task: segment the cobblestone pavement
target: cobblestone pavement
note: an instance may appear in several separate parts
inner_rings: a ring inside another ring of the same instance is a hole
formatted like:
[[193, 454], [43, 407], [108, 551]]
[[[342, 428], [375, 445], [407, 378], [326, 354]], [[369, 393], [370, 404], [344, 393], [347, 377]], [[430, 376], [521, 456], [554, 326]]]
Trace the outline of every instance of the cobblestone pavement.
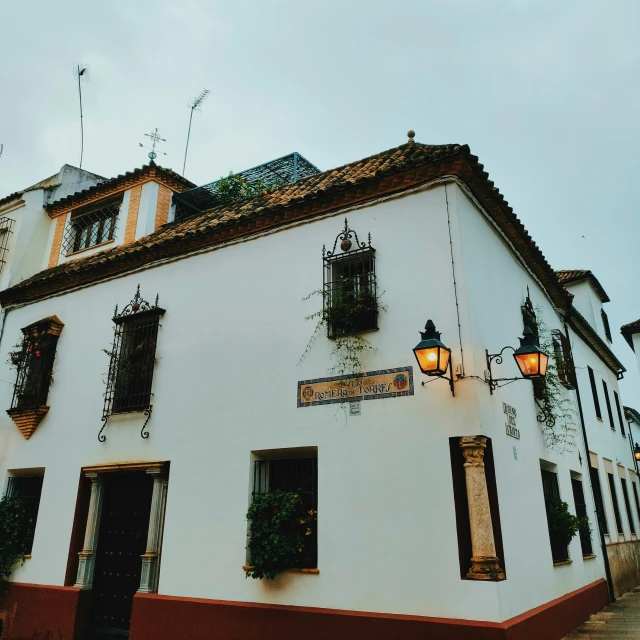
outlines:
[[640, 640], [640, 586], [622, 596], [599, 612], [593, 615], [563, 640], [587, 640], [591, 639], [612, 640]]

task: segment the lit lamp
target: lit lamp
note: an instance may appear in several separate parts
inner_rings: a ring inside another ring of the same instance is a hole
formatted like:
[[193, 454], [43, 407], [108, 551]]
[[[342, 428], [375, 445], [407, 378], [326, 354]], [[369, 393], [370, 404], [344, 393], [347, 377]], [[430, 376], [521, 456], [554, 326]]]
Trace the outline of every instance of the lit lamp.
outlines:
[[640, 444], [639, 446], [636, 442], [634, 450], [634, 456], [637, 461], [640, 461]]
[[451, 350], [444, 345], [440, 340], [440, 332], [436, 331], [436, 327], [432, 321], [428, 320], [425, 326], [425, 331], [420, 333], [422, 338], [420, 342], [413, 350], [421, 371], [424, 375], [443, 377], [449, 381], [452, 394], [454, 394], [453, 381], [453, 377], [446, 378], [446, 374], [450, 366], [451, 354]]
[[528, 327], [524, 327], [523, 336], [520, 340], [521, 345], [514, 353], [514, 358], [521, 372], [522, 376], [526, 379], [545, 376], [547, 371], [548, 357], [535, 342], [535, 337], [532, 330]]
[[507, 381], [511, 382], [522, 378], [502, 378], [496, 379], [492, 377], [491, 364], [494, 360], [498, 365], [503, 362], [503, 353], [506, 349], [510, 349], [514, 351], [514, 358], [523, 378], [526, 379], [541, 378], [546, 375], [548, 362], [548, 355], [542, 351], [540, 347], [536, 344], [533, 332], [529, 327], [524, 327], [523, 336], [520, 340], [520, 346], [517, 350], [510, 346], [506, 346], [497, 354], [490, 354], [486, 352], [488, 375], [487, 383], [489, 384], [491, 394], [499, 386], [498, 382]]

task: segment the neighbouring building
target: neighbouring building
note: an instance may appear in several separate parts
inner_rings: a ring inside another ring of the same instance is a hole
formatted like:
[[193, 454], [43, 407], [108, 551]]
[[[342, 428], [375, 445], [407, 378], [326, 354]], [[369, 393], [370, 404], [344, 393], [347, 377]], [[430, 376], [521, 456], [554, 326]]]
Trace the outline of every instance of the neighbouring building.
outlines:
[[[44, 267], [0, 291], [4, 320], [0, 349], [12, 353], [0, 376], [15, 383], [0, 386], [0, 474], [6, 494], [23, 496], [36, 522], [30, 554], [0, 598], [3, 640], [25, 638], [167, 640], [175, 638], [272, 638], [312, 640], [366, 638], [559, 639], [612, 598], [638, 584], [638, 478], [618, 383], [625, 370], [615, 354], [603, 304], [610, 300], [590, 271], [554, 271], [467, 145], [419, 145], [411, 136], [407, 144], [323, 173], [296, 153], [239, 174], [245, 185], [266, 184], [264, 194], [221, 203], [220, 181], [199, 187], [154, 164], [42, 204], [51, 226], [47, 245], [28, 248]], [[246, 509], [274, 491], [299, 494], [313, 520], [298, 559], [272, 580], [253, 580]], [[557, 511], [565, 502], [571, 514], [590, 521], [568, 544], [557, 535]]]

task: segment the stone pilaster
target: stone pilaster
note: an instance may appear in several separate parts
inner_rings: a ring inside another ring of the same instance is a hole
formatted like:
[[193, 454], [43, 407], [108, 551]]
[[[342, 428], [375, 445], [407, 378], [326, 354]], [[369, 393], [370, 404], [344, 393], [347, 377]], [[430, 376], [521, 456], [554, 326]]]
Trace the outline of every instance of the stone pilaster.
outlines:
[[79, 554], [79, 562], [76, 582], [74, 586], [85, 590], [92, 588], [95, 563], [95, 555], [103, 501], [104, 491], [104, 484], [100, 475], [95, 472], [89, 472], [85, 474], [91, 481], [91, 491], [88, 515], [83, 548]]
[[486, 446], [486, 436], [467, 436], [460, 439], [460, 443], [465, 461], [464, 465], [466, 481], [472, 548], [471, 568], [467, 575], [469, 579], [486, 580], [501, 580], [506, 578], [501, 568], [496, 554], [484, 464], [484, 454]]
[[164, 507], [166, 499], [166, 480], [162, 468], [147, 469], [148, 474], [152, 475], [154, 481], [146, 551], [142, 556], [141, 582], [138, 591], [142, 593], [152, 593], [157, 592], [158, 585], [160, 550], [164, 517]]

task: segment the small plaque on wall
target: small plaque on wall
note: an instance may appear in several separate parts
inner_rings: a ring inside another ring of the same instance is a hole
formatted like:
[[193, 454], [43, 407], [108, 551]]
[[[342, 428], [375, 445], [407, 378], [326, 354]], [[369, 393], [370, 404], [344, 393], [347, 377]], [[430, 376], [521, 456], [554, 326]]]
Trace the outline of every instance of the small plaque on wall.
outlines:
[[358, 376], [338, 376], [308, 380], [298, 382], [298, 393], [297, 406], [302, 407], [344, 402], [349, 402], [353, 403], [368, 400], [414, 395], [413, 377], [412, 366], [398, 368], [368, 372]]

